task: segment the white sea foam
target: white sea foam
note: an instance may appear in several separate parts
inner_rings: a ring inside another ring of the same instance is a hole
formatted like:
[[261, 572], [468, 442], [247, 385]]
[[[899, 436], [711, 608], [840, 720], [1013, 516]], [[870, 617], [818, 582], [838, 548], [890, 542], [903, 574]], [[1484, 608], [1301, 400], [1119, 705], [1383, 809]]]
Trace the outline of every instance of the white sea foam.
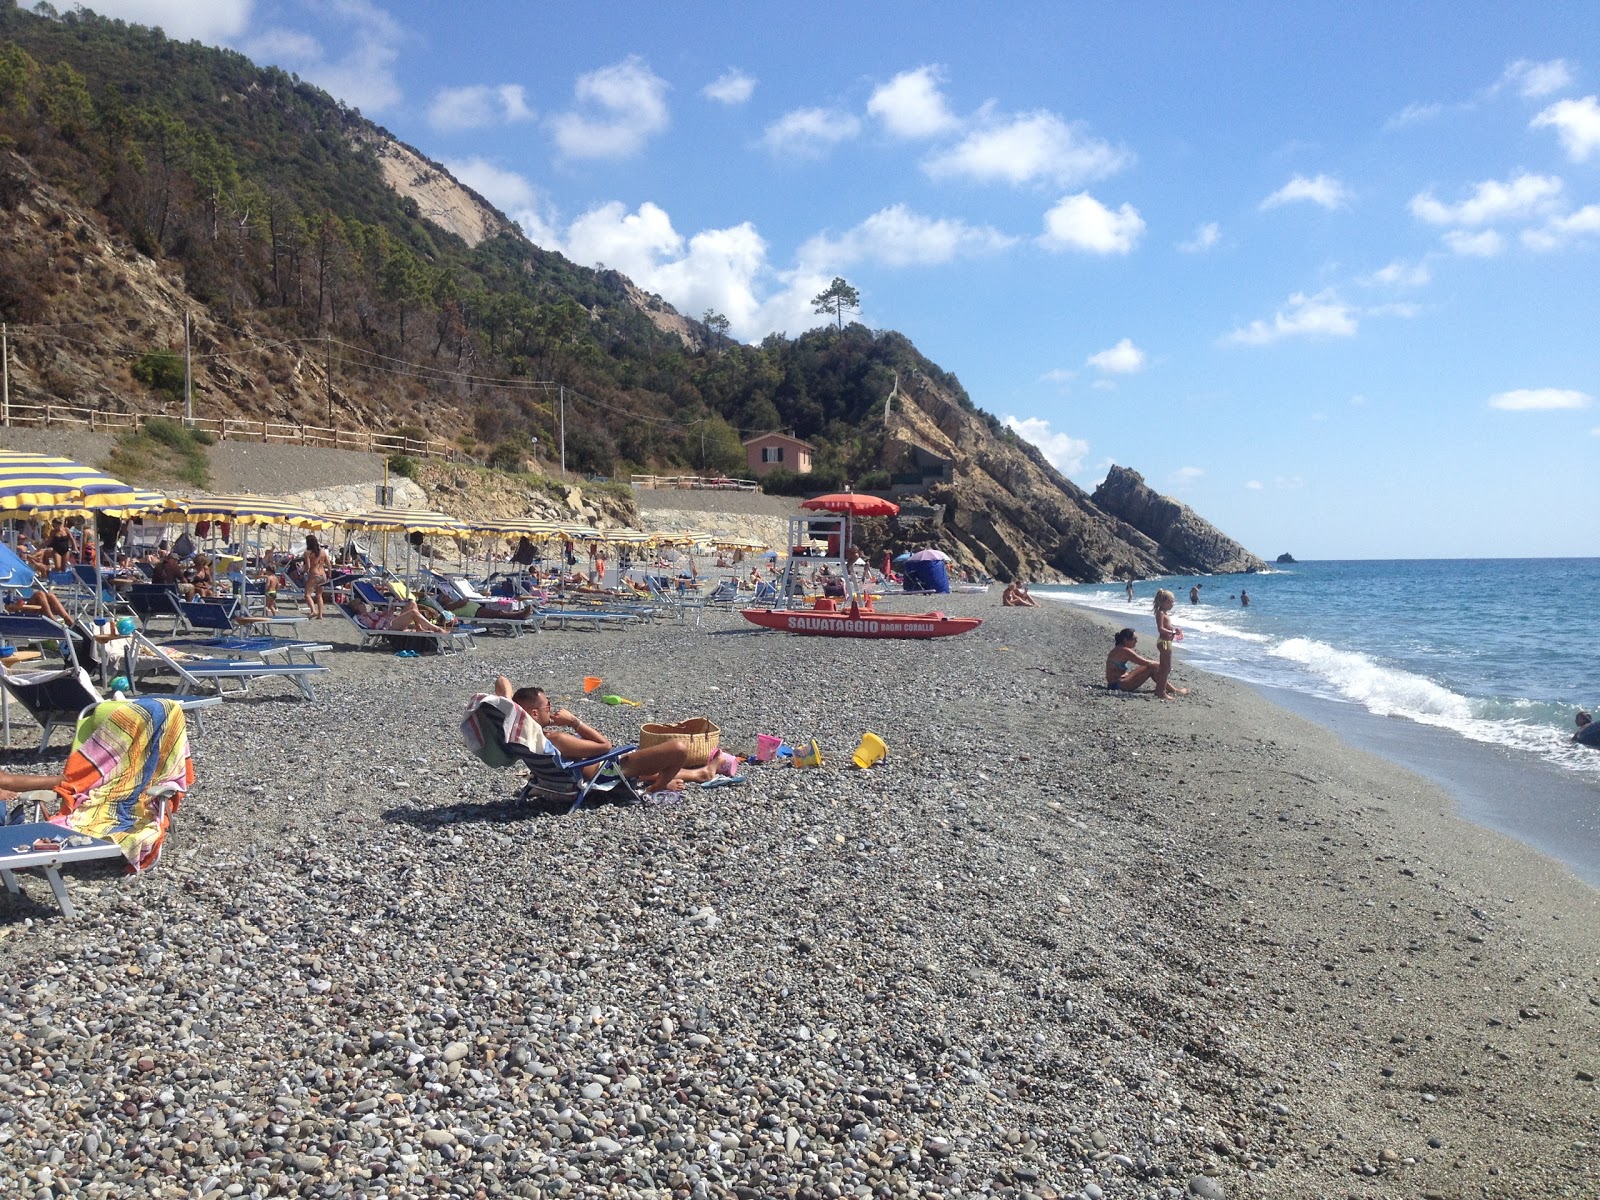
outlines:
[[1266, 653], [1297, 663], [1314, 675], [1330, 683], [1341, 696], [1362, 704], [1376, 714], [1414, 717], [1433, 716], [1464, 721], [1473, 715], [1467, 699], [1421, 676], [1380, 664], [1363, 653], [1341, 650], [1313, 639], [1298, 637], [1287, 639], [1270, 647]]

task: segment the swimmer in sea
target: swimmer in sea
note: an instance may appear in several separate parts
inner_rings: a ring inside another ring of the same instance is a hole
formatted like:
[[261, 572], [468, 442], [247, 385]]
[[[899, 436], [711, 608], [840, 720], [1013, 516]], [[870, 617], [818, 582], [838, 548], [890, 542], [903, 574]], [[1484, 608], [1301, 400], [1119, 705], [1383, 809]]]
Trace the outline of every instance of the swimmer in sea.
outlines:
[[1174, 687], [1169, 681], [1172, 664], [1174, 643], [1182, 638], [1182, 631], [1172, 623], [1170, 614], [1176, 602], [1175, 594], [1164, 588], [1157, 591], [1153, 604], [1157, 628], [1158, 669], [1154, 677], [1156, 694], [1162, 700], [1187, 694], [1187, 690]]

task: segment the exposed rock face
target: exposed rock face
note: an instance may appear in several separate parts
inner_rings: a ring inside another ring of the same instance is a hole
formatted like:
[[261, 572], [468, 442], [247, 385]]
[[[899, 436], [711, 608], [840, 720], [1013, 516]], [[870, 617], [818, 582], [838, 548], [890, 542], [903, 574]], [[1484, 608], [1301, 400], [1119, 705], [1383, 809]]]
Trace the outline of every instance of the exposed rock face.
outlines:
[[982, 417], [959, 404], [937, 384], [919, 374], [902, 384], [890, 424], [889, 445], [917, 446], [952, 461], [953, 482], [930, 485], [926, 499], [945, 508], [941, 545], [959, 564], [976, 566], [1000, 578], [1024, 578], [1050, 582], [1094, 582], [1114, 578], [1141, 578], [1170, 572], [1157, 543], [1134, 527], [1101, 511], [1084, 491], [1054, 469], [1032, 444], [1006, 435], [996, 436]]
[[470, 247], [509, 229], [511, 223], [491, 205], [452, 176], [442, 166], [427, 159], [411, 147], [399, 142], [375, 127], [361, 125], [353, 138], [370, 146], [375, 153], [385, 181], [394, 191], [415, 201], [422, 216], [441, 228], [462, 238]]
[[1279, 564], [1293, 564], [1297, 561], [1289, 552], [1284, 552], [1277, 557], [1275, 561]]
[[1123, 520], [1157, 543], [1162, 560], [1169, 573], [1217, 573], [1250, 572], [1264, 569], [1265, 563], [1199, 517], [1185, 505], [1152, 491], [1137, 472], [1115, 465], [1093, 495], [1093, 502], [1105, 512]]

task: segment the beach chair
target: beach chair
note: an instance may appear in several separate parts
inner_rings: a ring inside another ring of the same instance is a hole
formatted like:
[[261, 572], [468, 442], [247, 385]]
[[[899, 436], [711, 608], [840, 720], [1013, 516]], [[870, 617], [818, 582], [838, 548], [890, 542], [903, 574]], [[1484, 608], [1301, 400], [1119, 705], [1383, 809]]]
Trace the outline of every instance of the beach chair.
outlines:
[[392, 649], [412, 649], [433, 645], [441, 654], [476, 648], [476, 635], [485, 632], [481, 626], [458, 624], [441, 634], [424, 631], [394, 631], [372, 624], [372, 614], [358, 614], [348, 602], [338, 602], [335, 606], [360, 634], [359, 647], [380, 646]]
[[81, 713], [61, 783], [51, 798], [60, 800], [60, 813], [50, 820], [0, 827], [0, 874], [9, 893], [20, 894], [15, 872], [29, 869], [43, 871], [65, 919], [76, 915], [57, 868], [68, 863], [117, 857], [125, 859], [134, 873], [149, 869], [157, 862], [175, 811], [195, 780], [184, 711], [179, 704], [162, 698], [133, 701], [110, 701], [94, 704]]
[[[125, 674], [136, 690], [140, 679], [154, 673], [168, 673], [176, 676], [184, 687], [203, 690], [209, 685], [218, 697], [246, 695], [251, 682], [266, 678], [280, 678], [290, 683], [308, 700], [315, 700], [313, 678], [329, 671], [328, 667], [307, 663], [267, 662], [260, 659], [238, 659], [189, 656], [177, 657], [142, 633], [136, 631], [131, 637], [132, 644]], [[238, 685], [231, 692], [226, 686], [230, 679]]]
[[125, 598], [106, 578], [106, 574], [100, 567], [90, 564], [74, 564], [72, 569], [77, 581], [78, 592], [86, 599], [89, 604], [110, 613], [127, 615], [133, 611]]
[[147, 631], [152, 631], [156, 621], [171, 621], [171, 632], [175, 634], [180, 627], [181, 617], [177, 608], [180, 597], [176, 588], [170, 585], [150, 583], [135, 583], [129, 590], [127, 602], [133, 614]]
[[209, 649], [235, 654], [252, 654], [265, 660], [278, 654], [291, 662], [298, 653], [314, 665], [317, 653], [333, 649], [330, 644], [274, 635], [268, 631], [281, 626], [294, 631], [305, 617], [254, 617], [240, 614], [235, 603], [209, 599], [188, 601], [173, 600], [185, 632], [208, 635], [165, 642], [170, 647]]
[[[531, 715], [507, 697], [488, 695], [475, 697], [460, 727], [468, 750], [489, 766], [499, 768], [522, 764], [530, 771], [526, 782], [514, 799], [514, 803], [532, 803], [550, 811], [572, 813], [592, 797], [619, 803], [638, 803], [642, 799], [632, 783], [622, 773], [619, 759], [638, 748], [634, 744], [615, 748], [603, 756], [576, 761], [567, 760], [544, 738], [542, 729]], [[591, 766], [600, 767], [593, 777], [585, 777], [584, 769]]]
[[477, 604], [481, 607], [467, 619], [489, 632], [495, 632], [515, 637], [527, 632], [536, 632], [544, 625], [546, 617], [541, 613], [535, 612], [526, 617], [506, 617], [484, 612], [481, 606], [495, 604], [498, 599], [484, 594], [467, 579], [457, 576], [448, 577], [434, 575], [433, 585], [437, 593], [454, 601]]

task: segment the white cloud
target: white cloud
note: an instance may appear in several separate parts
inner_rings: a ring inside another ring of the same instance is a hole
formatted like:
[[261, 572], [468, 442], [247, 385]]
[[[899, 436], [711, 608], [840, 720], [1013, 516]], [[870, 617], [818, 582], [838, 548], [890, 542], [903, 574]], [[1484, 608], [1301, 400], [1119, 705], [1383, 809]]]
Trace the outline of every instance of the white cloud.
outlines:
[[1350, 194], [1347, 188], [1337, 179], [1321, 173], [1313, 178], [1297, 175], [1261, 202], [1259, 208], [1264, 211], [1289, 203], [1304, 201], [1313, 203], [1329, 210], [1334, 210], [1344, 206], [1348, 201]]
[[924, 161], [923, 168], [931, 178], [961, 177], [984, 183], [998, 182], [1018, 186], [1034, 183], [1050, 183], [1065, 187], [1104, 178], [1126, 167], [1132, 160], [1132, 154], [1086, 134], [1081, 125], [1072, 124], [1045, 110], [996, 119], [986, 111], [978, 116], [979, 126], [953, 146], [937, 152]]
[[650, 137], [666, 129], [669, 119], [665, 96], [669, 84], [652, 72], [642, 57], [631, 57], [580, 76], [575, 85], [575, 99], [589, 111], [561, 113], [550, 121], [560, 151], [569, 158], [619, 159], [639, 153]]
[[1442, 235], [1443, 242], [1456, 254], [1467, 257], [1494, 257], [1501, 253], [1504, 247], [1504, 239], [1499, 232], [1492, 230], [1473, 232], [1462, 230], [1451, 230]]
[[939, 67], [923, 66], [896, 75], [891, 81], [878, 87], [867, 102], [867, 113], [881, 121], [890, 134], [904, 138], [929, 138], [948, 132], [958, 127], [959, 121], [950, 110], [939, 87], [943, 74]]
[[547, 196], [525, 177], [480, 157], [473, 157], [462, 160], [446, 160], [443, 165], [460, 182], [478, 193], [520, 226], [524, 235], [535, 244], [547, 249], [560, 249], [560, 241], [555, 214]]
[[494, 85], [474, 85], [457, 88], [440, 88], [429, 106], [426, 119], [435, 130], [454, 131], [532, 120], [536, 114], [527, 106], [524, 87], [514, 84]]
[[959, 257], [980, 257], [998, 253], [1018, 240], [987, 226], [971, 226], [957, 219], [925, 217], [912, 211], [902, 203], [875, 213], [836, 239], [822, 234], [810, 239], [798, 252], [799, 262], [829, 269], [869, 260], [893, 267], [940, 265]]
[[1600, 234], [1600, 204], [1591, 204], [1572, 213], [1551, 218], [1542, 228], [1524, 230], [1520, 235], [1523, 243], [1532, 250], [1546, 252], [1558, 249], [1570, 242], [1589, 235]]
[[853, 115], [842, 111], [817, 108], [802, 108], [787, 113], [767, 126], [762, 141], [769, 151], [781, 157], [806, 159], [822, 157], [837, 144], [854, 139], [860, 133], [860, 120]]
[[1214, 221], [1199, 226], [1191, 239], [1178, 245], [1180, 251], [1186, 253], [1203, 253], [1217, 246], [1221, 239], [1220, 225]]
[[1169, 486], [1175, 491], [1186, 490], [1206, 474], [1202, 468], [1190, 466], [1184, 466], [1173, 472], [1169, 477]]
[[1433, 101], [1432, 103], [1412, 103], [1386, 121], [1384, 129], [1395, 129], [1436, 119], [1446, 111], [1446, 105]]
[[1541, 411], [1582, 409], [1591, 405], [1593, 397], [1583, 392], [1570, 389], [1543, 388], [1509, 390], [1492, 395], [1488, 401], [1489, 407], [1509, 411]]
[[1127, 254], [1136, 246], [1145, 228], [1145, 222], [1131, 205], [1125, 203], [1114, 213], [1085, 191], [1064, 198], [1044, 215], [1045, 232], [1037, 239], [1040, 246], [1052, 250], [1078, 250], [1099, 254]]
[[1064, 368], [1056, 368], [1046, 372], [1040, 377], [1040, 381], [1060, 385], [1064, 385], [1076, 378], [1076, 371]]
[[1431, 282], [1431, 270], [1426, 262], [1408, 263], [1403, 260], [1394, 260], [1376, 272], [1361, 278], [1359, 282], [1368, 286], [1383, 286], [1403, 288], [1412, 288], [1425, 286]]
[[161, 28], [168, 37], [182, 41], [196, 40], [210, 44], [221, 44], [241, 34], [248, 25], [254, 6], [254, 0], [208, 0], [203, 5], [190, 0], [97, 0], [92, 4], [70, 6], [74, 8], [87, 8], [105, 17]]
[[1247, 480], [1244, 486], [1247, 490], [1258, 491], [1264, 490], [1264, 484], [1259, 480]]
[[1505, 88], [1513, 89], [1525, 98], [1536, 99], [1567, 87], [1572, 83], [1572, 70], [1563, 58], [1540, 62], [1523, 59], [1512, 62], [1507, 66], [1494, 90]]
[[1409, 203], [1411, 214], [1428, 223], [1438, 225], [1475, 226], [1510, 220], [1526, 219], [1548, 211], [1561, 195], [1564, 186], [1558, 177], [1521, 173], [1507, 181], [1487, 180], [1474, 185], [1471, 196], [1457, 204], [1445, 204], [1436, 199], [1431, 190], [1417, 194]]
[[1069, 475], [1080, 469], [1090, 448], [1088, 442], [1063, 433], [1053, 432], [1048, 421], [1035, 417], [1019, 418], [1008, 414], [1004, 419], [1005, 425], [1041, 451], [1048, 462], [1064, 475]]
[[1100, 371], [1115, 374], [1130, 374], [1140, 372], [1146, 364], [1146, 353], [1134, 345], [1129, 338], [1123, 338], [1112, 347], [1093, 354], [1086, 359], [1086, 364]]
[[367, 0], [328, 0], [324, 6], [339, 27], [347, 32], [351, 43], [342, 55], [331, 58], [321, 40], [296, 30], [279, 27], [268, 28], [247, 40], [241, 48], [253, 58], [271, 62], [297, 73], [345, 103], [370, 115], [389, 109], [403, 99], [403, 91], [394, 70], [406, 32], [386, 11]]
[[757, 83], [756, 78], [736, 69], [731, 68], [703, 88], [701, 94], [707, 98], [719, 103], [730, 106], [740, 105], [748, 101], [753, 94]]
[[1552, 127], [1556, 130], [1570, 160], [1574, 162], [1586, 162], [1600, 147], [1600, 100], [1593, 94], [1578, 100], [1564, 100], [1553, 104], [1536, 115], [1530, 122], [1530, 128]]
[[1267, 345], [1287, 337], [1308, 336], [1349, 337], [1358, 331], [1356, 311], [1340, 300], [1329, 290], [1313, 296], [1297, 293], [1292, 295], [1286, 308], [1277, 311], [1271, 321], [1257, 320], [1228, 334], [1223, 340], [1225, 344], [1250, 345]]

